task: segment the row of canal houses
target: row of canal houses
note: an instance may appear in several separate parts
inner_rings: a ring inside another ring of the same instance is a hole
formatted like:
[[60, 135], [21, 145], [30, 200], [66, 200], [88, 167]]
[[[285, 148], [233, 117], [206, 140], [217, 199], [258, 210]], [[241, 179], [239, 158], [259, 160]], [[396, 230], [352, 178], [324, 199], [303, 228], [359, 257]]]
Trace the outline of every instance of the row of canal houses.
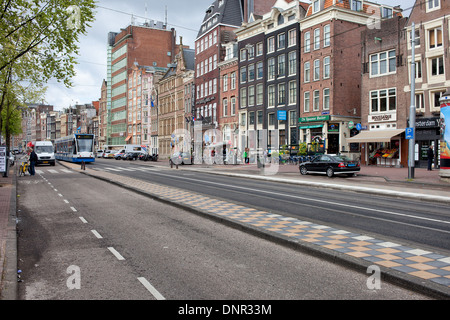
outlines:
[[[285, 149], [296, 155], [302, 142], [310, 146], [316, 143], [322, 144], [326, 153], [344, 153], [352, 158], [361, 158], [362, 164], [386, 166], [407, 166], [408, 142], [405, 138], [405, 130], [408, 126], [411, 90], [411, 64], [415, 61], [416, 115], [416, 159], [419, 166], [427, 160], [424, 150], [433, 145], [437, 159], [439, 152], [439, 99], [450, 86], [450, 63], [449, 0], [417, 0], [412, 8], [402, 8], [360, 0], [313, 0], [309, 3], [290, 0], [216, 0], [207, 9], [193, 49], [183, 46], [182, 41], [174, 52], [172, 64], [154, 80], [155, 87], [147, 96], [147, 103], [156, 106], [149, 114], [147, 137], [152, 152], [158, 152], [161, 158], [168, 157], [180, 140], [191, 149], [200, 130], [204, 146], [224, 144], [226, 149], [275, 152]], [[126, 143], [144, 143], [135, 140], [132, 133], [126, 132]], [[416, 37], [414, 58], [411, 49], [411, 33]]]

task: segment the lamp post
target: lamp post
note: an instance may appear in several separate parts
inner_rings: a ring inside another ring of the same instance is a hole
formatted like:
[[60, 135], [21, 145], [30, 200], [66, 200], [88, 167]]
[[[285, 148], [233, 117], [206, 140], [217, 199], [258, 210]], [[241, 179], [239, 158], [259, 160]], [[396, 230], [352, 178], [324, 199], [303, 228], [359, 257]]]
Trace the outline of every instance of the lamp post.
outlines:
[[448, 89], [443, 95], [440, 100], [441, 114], [440, 118], [441, 138], [441, 142], [440, 149], [441, 147], [440, 158], [440, 177], [446, 179], [450, 179], [450, 89]]
[[411, 36], [411, 52], [412, 50], [411, 57], [411, 94], [410, 117], [410, 128], [412, 128], [413, 136], [409, 141], [409, 153], [408, 174], [408, 179], [414, 179], [415, 175], [415, 137], [416, 117], [415, 94], [415, 66], [416, 68], [415, 59], [415, 23], [412, 23]]

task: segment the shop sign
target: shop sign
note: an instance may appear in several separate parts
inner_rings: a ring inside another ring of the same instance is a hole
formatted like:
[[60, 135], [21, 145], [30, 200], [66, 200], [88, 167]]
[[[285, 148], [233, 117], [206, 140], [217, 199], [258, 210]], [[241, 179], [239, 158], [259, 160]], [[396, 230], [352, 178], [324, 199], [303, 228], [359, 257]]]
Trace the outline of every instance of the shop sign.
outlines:
[[278, 111], [277, 116], [278, 114], [278, 120], [281, 121], [287, 121], [287, 111]]
[[7, 156], [6, 150], [7, 151], [6, 147], [2, 146], [0, 148], [0, 172], [6, 172]]
[[423, 118], [425, 119], [420, 119], [416, 121], [416, 128], [428, 128], [439, 127], [439, 118]]
[[396, 113], [386, 113], [384, 114], [379, 114], [369, 115], [368, 120], [369, 123], [378, 122], [382, 122], [395, 121], [397, 120], [397, 116]]
[[339, 124], [329, 124], [328, 127], [328, 132], [339, 132], [339, 128], [340, 128]]
[[324, 115], [324, 116], [306, 117], [301, 117], [299, 120], [300, 123], [311, 122], [329, 121], [330, 119], [330, 115]]

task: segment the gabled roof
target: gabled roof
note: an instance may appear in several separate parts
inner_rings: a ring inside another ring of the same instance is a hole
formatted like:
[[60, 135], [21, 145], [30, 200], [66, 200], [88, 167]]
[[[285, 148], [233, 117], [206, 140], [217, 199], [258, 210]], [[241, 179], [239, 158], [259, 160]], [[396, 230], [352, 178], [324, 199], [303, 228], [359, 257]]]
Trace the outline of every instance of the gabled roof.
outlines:
[[216, 0], [209, 6], [207, 10], [203, 21], [198, 34], [197, 38], [201, 37], [202, 35], [206, 33], [214, 27], [220, 24], [229, 25], [238, 27], [241, 26], [243, 19], [243, 15], [240, 0]]

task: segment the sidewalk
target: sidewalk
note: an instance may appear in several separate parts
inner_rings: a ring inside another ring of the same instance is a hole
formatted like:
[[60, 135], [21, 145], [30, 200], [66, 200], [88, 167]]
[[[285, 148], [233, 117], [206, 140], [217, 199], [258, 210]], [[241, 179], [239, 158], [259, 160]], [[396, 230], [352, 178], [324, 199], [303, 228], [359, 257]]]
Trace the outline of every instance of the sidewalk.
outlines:
[[7, 179], [1, 173], [0, 177], [0, 300], [15, 300], [17, 295], [17, 254], [16, 231], [16, 179], [15, 172], [16, 166], [10, 169]]

